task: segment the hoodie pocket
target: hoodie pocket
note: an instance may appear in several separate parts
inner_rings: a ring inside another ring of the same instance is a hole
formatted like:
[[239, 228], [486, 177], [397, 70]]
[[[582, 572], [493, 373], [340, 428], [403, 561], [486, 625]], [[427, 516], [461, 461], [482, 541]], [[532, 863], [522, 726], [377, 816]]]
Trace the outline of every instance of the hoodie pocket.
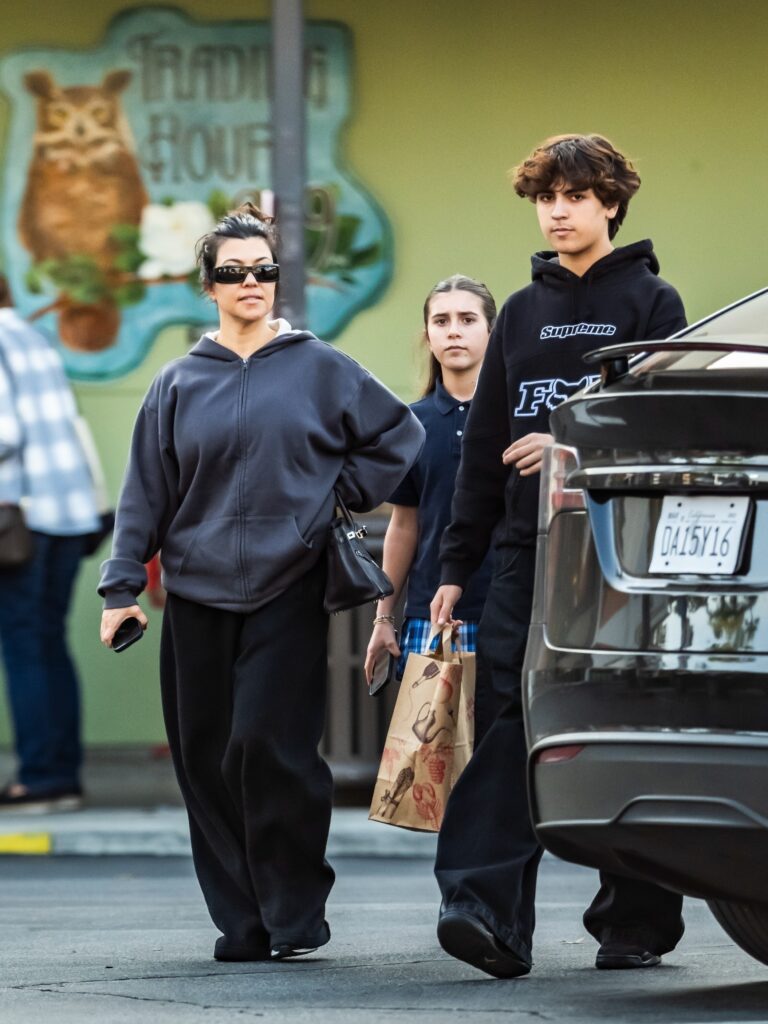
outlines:
[[178, 574], [186, 578], [197, 577], [200, 586], [195, 588], [209, 599], [256, 596], [260, 593], [280, 590], [281, 581], [295, 579], [307, 565], [307, 555], [312, 547], [300, 534], [295, 518], [291, 516], [263, 516], [251, 515], [243, 518], [231, 517], [210, 520], [200, 524], [184, 555]]
[[247, 515], [244, 520], [243, 550], [248, 594], [254, 597], [275, 592], [292, 582], [307, 570], [309, 561], [308, 555], [313, 545], [305, 541], [293, 516], [267, 516]]

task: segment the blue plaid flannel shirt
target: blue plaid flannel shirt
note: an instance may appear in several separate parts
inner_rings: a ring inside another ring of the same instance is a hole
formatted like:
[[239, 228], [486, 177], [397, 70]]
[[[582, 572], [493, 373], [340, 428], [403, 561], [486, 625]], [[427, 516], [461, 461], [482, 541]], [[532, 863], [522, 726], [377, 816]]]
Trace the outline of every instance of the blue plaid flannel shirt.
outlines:
[[[402, 632], [399, 643], [401, 654], [397, 669], [397, 678], [401, 679], [404, 672], [407, 658], [410, 653], [423, 654], [426, 650], [431, 630], [431, 622], [425, 619], [413, 618], [406, 618], [403, 623]], [[463, 652], [472, 653], [476, 651], [478, 621], [465, 621], [459, 628], [458, 637]]]
[[28, 528], [44, 533], [62, 536], [87, 534], [96, 530], [99, 522], [92, 478], [75, 426], [76, 404], [59, 355], [45, 337], [10, 308], [1, 308], [0, 313], [0, 502], [22, 505]]

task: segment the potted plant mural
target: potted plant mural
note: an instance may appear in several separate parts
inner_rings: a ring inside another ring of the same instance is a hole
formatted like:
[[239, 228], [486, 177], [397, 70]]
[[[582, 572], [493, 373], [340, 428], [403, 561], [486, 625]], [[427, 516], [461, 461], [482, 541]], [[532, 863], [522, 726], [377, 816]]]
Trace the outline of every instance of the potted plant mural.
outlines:
[[35, 312], [33, 319], [55, 310], [58, 314], [59, 335], [63, 344], [80, 351], [97, 351], [113, 344], [119, 328], [121, 307], [138, 303], [144, 298], [148, 286], [186, 280], [193, 286], [197, 285], [194, 250], [196, 241], [211, 229], [222, 210], [221, 197], [215, 193], [207, 204], [197, 201], [148, 203], [141, 209], [139, 224], [121, 223], [113, 225], [109, 235], [108, 259], [98, 260], [88, 253], [75, 253], [60, 259], [47, 259], [32, 265], [27, 275], [27, 285], [30, 291], [56, 293], [51, 303]]

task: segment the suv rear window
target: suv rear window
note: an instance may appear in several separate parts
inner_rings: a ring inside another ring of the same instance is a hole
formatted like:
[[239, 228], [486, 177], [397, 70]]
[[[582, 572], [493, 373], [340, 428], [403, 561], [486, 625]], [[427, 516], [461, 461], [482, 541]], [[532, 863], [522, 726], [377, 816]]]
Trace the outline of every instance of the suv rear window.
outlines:
[[680, 332], [674, 336], [691, 340], [698, 338], [706, 339], [709, 343], [722, 339], [732, 343], [742, 342], [746, 344], [765, 346], [765, 353], [726, 351], [659, 352], [644, 358], [631, 368], [632, 375], [640, 376], [664, 370], [713, 370], [755, 369], [768, 370], [768, 288]]

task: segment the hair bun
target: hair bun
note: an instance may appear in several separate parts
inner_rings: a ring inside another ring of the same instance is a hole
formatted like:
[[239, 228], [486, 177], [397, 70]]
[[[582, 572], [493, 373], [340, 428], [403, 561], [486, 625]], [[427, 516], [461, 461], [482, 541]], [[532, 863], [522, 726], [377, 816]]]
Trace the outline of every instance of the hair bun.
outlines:
[[249, 200], [242, 203], [235, 209], [228, 212], [227, 217], [250, 217], [264, 224], [270, 225], [275, 223], [275, 218], [261, 211], [259, 207]]

